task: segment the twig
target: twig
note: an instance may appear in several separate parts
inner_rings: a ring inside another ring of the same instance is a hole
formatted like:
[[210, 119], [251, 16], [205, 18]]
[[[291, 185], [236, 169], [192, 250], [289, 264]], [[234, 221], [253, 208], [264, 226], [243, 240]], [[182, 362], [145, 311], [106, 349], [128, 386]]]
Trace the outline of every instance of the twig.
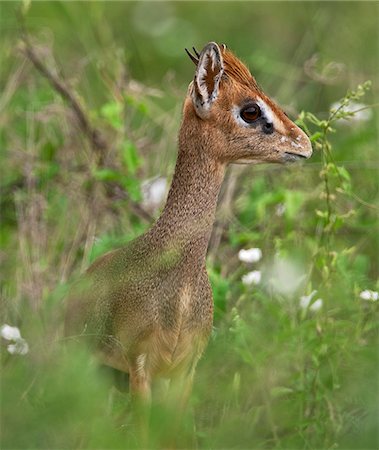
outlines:
[[53, 88], [53, 89], [57, 91], [65, 101], [67, 101], [74, 113], [77, 119], [82, 132], [86, 135], [90, 142], [92, 147], [98, 154], [100, 159], [99, 163], [102, 163], [104, 155], [108, 148], [106, 141], [99, 130], [91, 125], [84, 111], [76, 97], [69, 89], [66, 85], [63, 80], [59, 79], [42, 61], [36, 52], [30, 41], [29, 37], [24, 27], [22, 27], [22, 37], [25, 47], [25, 54], [35, 67], [47, 80]]
[[[100, 130], [92, 126], [83, 108], [80, 104], [75, 94], [69, 88], [64, 81], [55, 74], [44, 64], [30, 41], [26, 28], [23, 21], [23, 16], [20, 20], [22, 38], [24, 45], [24, 51], [26, 56], [43, 77], [45, 77], [54, 90], [58, 92], [61, 96], [69, 105], [73, 111], [78, 121], [80, 128], [89, 141], [98, 158], [98, 166], [104, 166], [104, 158], [109, 148], [108, 144]], [[128, 199], [131, 208], [134, 213], [143, 220], [151, 223], [153, 218], [141, 205], [131, 199], [129, 195], [116, 183], [112, 183], [114, 188], [123, 190], [123, 197]], [[114, 196], [107, 189], [107, 195]]]

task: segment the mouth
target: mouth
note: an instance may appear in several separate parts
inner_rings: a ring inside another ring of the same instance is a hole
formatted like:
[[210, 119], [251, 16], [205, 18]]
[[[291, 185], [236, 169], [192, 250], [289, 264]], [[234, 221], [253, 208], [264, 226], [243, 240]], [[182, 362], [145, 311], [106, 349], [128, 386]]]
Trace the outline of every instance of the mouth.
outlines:
[[292, 162], [296, 162], [308, 159], [308, 157], [304, 155], [296, 153], [286, 152], [285, 152], [283, 156], [284, 161], [292, 163]]

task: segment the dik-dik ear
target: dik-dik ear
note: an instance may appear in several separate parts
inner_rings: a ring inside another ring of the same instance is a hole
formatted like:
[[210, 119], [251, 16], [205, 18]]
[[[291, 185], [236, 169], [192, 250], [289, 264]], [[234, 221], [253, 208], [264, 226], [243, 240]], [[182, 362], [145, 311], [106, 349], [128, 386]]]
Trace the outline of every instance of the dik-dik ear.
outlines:
[[219, 85], [224, 69], [223, 60], [219, 46], [216, 43], [212, 42], [206, 45], [200, 54], [193, 84], [192, 95], [192, 100], [196, 111], [199, 117], [205, 118], [209, 115], [212, 105], [217, 98], [219, 93]]

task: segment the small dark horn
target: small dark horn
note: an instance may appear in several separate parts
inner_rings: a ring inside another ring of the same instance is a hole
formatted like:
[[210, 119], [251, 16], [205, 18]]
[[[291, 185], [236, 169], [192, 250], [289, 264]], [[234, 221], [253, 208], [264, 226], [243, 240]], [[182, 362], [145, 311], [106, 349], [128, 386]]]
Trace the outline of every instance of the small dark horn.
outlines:
[[[199, 61], [199, 60], [192, 55], [187, 49], [186, 47], [185, 50], [187, 54], [195, 65], [197, 66]], [[197, 55], [197, 52], [196, 53]]]
[[192, 47], [194, 52], [198, 59], [200, 56], [200, 55], [195, 48], [196, 47]]

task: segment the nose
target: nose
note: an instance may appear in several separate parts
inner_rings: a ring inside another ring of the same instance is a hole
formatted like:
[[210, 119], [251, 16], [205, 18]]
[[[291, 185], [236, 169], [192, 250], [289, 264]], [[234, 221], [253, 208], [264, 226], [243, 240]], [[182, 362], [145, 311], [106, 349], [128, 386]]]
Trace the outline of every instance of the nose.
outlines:
[[262, 128], [263, 128], [263, 132], [266, 134], [272, 134], [274, 130], [274, 124], [272, 122], [266, 121], [265, 121]]
[[302, 159], [306, 159], [310, 158], [313, 152], [311, 142], [305, 132], [296, 126], [296, 128], [292, 126], [291, 132], [287, 139], [286, 137], [281, 137], [281, 141], [284, 145], [283, 159], [287, 162], [292, 162], [297, 161]]
[[[297, 148], [300, 150], [299, 153], [301, 156], [307, 159], [311, 157], [313, 152], [311, 141], [305, 132], [299, 128], [298, 129], [299, 133], [298, 134], [294, 140], [294, 143], [299, 145]], [[296, 145], [291, 144], [292, 146], [296, 148]]]

